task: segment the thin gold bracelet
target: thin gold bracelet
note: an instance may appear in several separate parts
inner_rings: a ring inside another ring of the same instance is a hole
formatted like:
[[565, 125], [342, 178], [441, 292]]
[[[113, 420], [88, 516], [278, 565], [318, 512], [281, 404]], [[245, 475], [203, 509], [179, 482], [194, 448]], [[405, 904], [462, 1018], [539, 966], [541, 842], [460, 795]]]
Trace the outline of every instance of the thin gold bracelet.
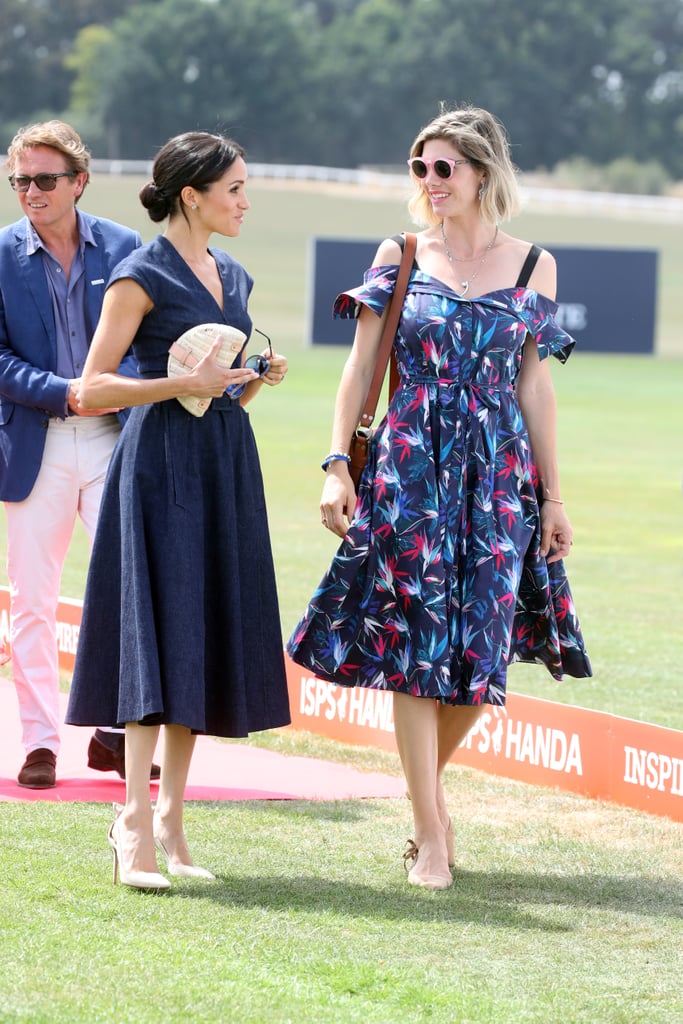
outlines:
[[545, 496], [543, 500], [553, 502], [553, 503], [564, 504], [564, 501], [561, 499], [557, 499], [547, 496]]

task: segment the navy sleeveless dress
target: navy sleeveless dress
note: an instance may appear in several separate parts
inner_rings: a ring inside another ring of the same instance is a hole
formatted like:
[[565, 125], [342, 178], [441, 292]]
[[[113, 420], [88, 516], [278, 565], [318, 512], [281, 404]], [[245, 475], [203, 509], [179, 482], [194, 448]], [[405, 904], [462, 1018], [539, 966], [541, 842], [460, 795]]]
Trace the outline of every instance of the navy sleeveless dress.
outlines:
[[[238, 402], [222, 396], [200, 419], [191, 415], [174, 399], [133, 409], [118, 442], [109, 467], [87, 581], [77, 655], [66, 719], [69, 724], [102, 725], [130, 723], [183, 725], [197, 732], [232, 738], [290, 723], [290, 717], [279, 613], [260, 462], [248, 415]], [[110, 283], [125, 277], [137, 281], [154, 301], [154, 309], [145, 317], [132, 345], [143, 377], [165, 376], [169, 346], [187, 329], [201, 323], [228, 323], [251, 334], [247, 303], [253, 282], [245, 270], [225, 252], [212, 249], [223, 284], [223, 310], [166, 238], [160, 237], [128, 256], [114, 271]]]
[[[528, 436], [515, 390], [527, 338], [537, 345], [539, 357], [567, 360], [575, 342], [555, 321], [556, 304], [525, 285], [538, 250], [533, 247], [516, 286], [468, 299], [414, 264], [394, 346], [401, 381], [377, 430], [370, 458], [360, 482], [354, 516], [347, 533], [286, 647], [293, 661], [320, 678], [344, 685], [397, 691], [454, 705], [505, 704], [508, 664], [517, 661], [542, 663], [555, 678], [591, 676], [591, 668], [562, 560], [549, 564], [540, 554], [540, 505]], [[337, 317], [356, 317], [363, 305], [381, 316], [394, 291], [398, 266], [378, 266], [367, 270], [363, 284], [338, 296], [333, 309]]]

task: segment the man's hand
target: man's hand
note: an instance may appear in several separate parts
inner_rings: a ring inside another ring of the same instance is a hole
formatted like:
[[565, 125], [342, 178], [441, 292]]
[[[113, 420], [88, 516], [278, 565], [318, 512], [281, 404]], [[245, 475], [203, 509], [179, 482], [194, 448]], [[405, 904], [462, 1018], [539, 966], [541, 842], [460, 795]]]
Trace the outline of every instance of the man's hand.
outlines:
[[86, 409], [81, 406], [79, 394], [81, 379], [77, 378], [70, 381], [68, 397], [68, 407], [71, 412], [79, 416], [89, 417], [120, 412], [120, 407], [115, 408], [95, 409]]

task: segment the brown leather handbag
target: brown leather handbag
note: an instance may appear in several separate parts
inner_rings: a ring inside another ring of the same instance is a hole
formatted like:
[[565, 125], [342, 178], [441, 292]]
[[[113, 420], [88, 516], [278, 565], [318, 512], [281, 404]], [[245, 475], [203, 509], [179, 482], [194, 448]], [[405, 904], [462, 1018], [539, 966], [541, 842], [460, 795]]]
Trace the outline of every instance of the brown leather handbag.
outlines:
[[398, 369], [393, 351], [393, 346], [414, 260], [416, 248], [416, 235], [412, 233], [405, 233], [405, 243], [400, 264], [395, 288], [388, 307], [388, 312], [383, 331], [374, 372], [359, 423], [352, 436], [349, 448], [350, 463], [349, 470], [356, 492], [368, 458], [373, 432], [371, 427], [388, 364], [391, 358], [389, 393], [389, 400], [399, 384]]

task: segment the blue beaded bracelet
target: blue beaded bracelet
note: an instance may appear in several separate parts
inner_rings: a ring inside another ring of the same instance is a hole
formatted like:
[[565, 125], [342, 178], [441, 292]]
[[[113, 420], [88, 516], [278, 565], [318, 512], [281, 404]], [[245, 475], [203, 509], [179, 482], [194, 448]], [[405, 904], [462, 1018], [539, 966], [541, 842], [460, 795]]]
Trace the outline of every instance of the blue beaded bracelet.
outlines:
[[347, 453], [341, 452], [335, 452], [329, 454], [323, 461], [321, 465], [322, 470], [326, 472], [329, 464], [335, 461], [343, 461], [348, 464], [351, 462], [350, 457]]

